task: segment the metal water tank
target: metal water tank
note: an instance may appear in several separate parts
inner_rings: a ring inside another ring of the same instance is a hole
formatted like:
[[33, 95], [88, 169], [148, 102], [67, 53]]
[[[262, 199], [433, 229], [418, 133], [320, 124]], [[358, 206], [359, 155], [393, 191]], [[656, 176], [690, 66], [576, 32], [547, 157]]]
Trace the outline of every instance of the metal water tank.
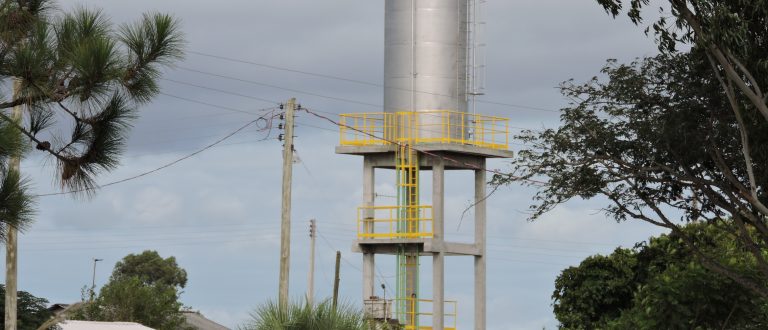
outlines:
[[[466, 135], [466, 130], [461, 128], [462, 115], [448, 114], [444, 111], [467, 113], [467, 45], [468, 37], [467, 24], [468, 0], [385, 0], [385, 37], [384, 102], [385, 112], [419, 112], [414, 118], [419, 124], [418, 138], [444, 138], [446, 134], [455, 139]], [[450, 132], [445, 133], [446, 121], [451, 121]]]

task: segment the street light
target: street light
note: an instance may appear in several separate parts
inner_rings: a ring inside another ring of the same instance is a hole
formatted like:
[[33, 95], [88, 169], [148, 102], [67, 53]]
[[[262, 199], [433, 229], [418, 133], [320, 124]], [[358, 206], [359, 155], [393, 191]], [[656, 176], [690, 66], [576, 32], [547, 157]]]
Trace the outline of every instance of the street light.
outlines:
[[95, 293], [95, 278], [96, 268], [97, 262], [102, 261], [103, 261], [103, 259], [95, 258], [93, 260], [93, 268], [92, 285], [91, 290], [90, 301], [93, 301]]

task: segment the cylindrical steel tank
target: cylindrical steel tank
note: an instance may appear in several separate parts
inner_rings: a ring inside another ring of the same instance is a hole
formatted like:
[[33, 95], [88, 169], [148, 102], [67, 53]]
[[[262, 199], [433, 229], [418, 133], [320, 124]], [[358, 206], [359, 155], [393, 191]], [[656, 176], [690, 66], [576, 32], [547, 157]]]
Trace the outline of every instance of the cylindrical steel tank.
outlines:
[[[385, 0], [385, 37], [384, 102], [385, 112], [419, 112], [414, 118], [419, 127], [418, 138], [445, 138], [446, 121], [452, 122], [449, 134], [453, 140], [466, 134], [466, 130], [460, 128], [461, 115], [449, 115], [444, 111], [467, 112], [467, 0]], [[405, 128], [401, 127], [399, 136]]]

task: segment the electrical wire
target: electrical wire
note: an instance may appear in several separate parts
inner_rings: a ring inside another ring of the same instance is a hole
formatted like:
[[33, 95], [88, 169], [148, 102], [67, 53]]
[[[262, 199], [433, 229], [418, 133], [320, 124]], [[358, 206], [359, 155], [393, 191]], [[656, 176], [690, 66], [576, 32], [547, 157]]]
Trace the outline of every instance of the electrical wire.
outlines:
[[[333, 100], [369, 106], [379, 109], [383, 109], [382, 105], [333, 96], [326, 95], [294, 89], [277, 86], [239, 78], [188, 68], [182, 68], [182, 69], [232, 80], [270, 87], [289, 91]], [[195, 84], [187, 82], [166, 78], [159, 78], [165, 80], [179, 84], [202, 89], [209, 90], [229, 95], [253, 99], [273, 103], [278, 103], [275, 101], [267, 100], [262, 98], [228, 91], [203, 85]], [[537, 131], [541, 130], [516, 126], [508, 126], [511, 128], [520, 130]], [[435, 116], [441, 116], [437, 114], [425, 113], [422, 115]], [[176, 96], [172, 96], [175, 97], [190, 101], [196, 102], [196, 101]], [[317, 111], [337, 115], [340, 113], [336, 113], [321, 111]], [[212, 105], [202, 102], [198, 102], [206, 105]]]
[[[175, 95], [163, 92], [159, 92], [159, 94], [193, 103], [204, 105], [211, 107], [229, 111], [234, 112], [248, 114], [253, 115], [257, 115], [259, 114], [247, 111], [229, 107], [224, 106], [205, 102], [188, 98]], [[273, 104], [279, 104], [278, 102]]]
[[372, 107], [382, 109], [384, 105], [339, 97], [325, 95], [296, 89], [269, 84], [251, 80], [234, 77], [210, 72], [203, 71], [187, 67], [177, 66], [177, 68], [183, 70], [205, 75], [246, 83], [254, 85], [268, 87], [276, 89], [288, 91], [296, 93], [328, 99]]
[[165, 81], [173, 82], [177, 84], [213, 91], [224, 94], [246, 98], [272, 104], [279, 104], [280, 102], [259, 97], [237, 93], [229, 91], [202, 85], [195, 84], [187, 82], [172, 79], [168, 78], [158, 78]]
[[[317, 233], [329, 248], [330, 249], [336, 251], [341, 251], [337, 249], [336, 249], [324, 235], [318, 231]], [[342, 255], [340, 255], [342, 260], [354, 269], [362, 273], [362, 269], [354, 264], [348, 260]]]
[[[317, 73], [261, 63], [228, 57], [200, 52], [194, 51], [187, 51], [187, 53], [232, 62], [257, 66], [276, 70], [302, 74], [322, 78], [342, 81], [375, 87], [384, 88], [391, 88], [393, 87], [385, 87], [383, 84], [360, 80], [325, 74]], [[513, 108], [545, 112], [559, 113], [559, 111], [555, 110], [516, 104], [507, 103], [494, 101], [476, 100], [476, 102]], [[439, 96], [450, 96], [437, 93], [398, 88], [393, 88], [409, 92], [421, 93]]]
[[[389, 286], [389, 285], [386, 280], [379, 268], [376, 265], [375, 270], [379, 279], [380, 283], [385, 285], [385, 290], [388, 290]], [[351, 267], [356, 270], [362, 273], [362, 269], [353, 264], [341, 255], [341, 259]], [[333, 250], [340, 251], [336, 249], [335, 249], [327, 238], [322, 234], [318, 232], [318, 235], [321, 237], [331, 250]]]
[[[61, 192], [36, 195], [36, 197], [42, 197], [60, 195], [64, 195], [94, 190], [122, 183], [140, 178], [157, 172], [193, 157], [221, 143], [250, 126], [258, 122], [263, 120], [267, 122], [265, 129], [271, 128], [271, 120], [277, 115], [273, 114], [267, 119], [266, 115], [250, 121], [236, 130], [232, 132], [212, 143], [194, 152], [157, 168], [123, 179], [100, 185], [96, 187], [92, 187]], [[267, 140], [269, 137], [269, 133], [267, 136], [262, 140]]]

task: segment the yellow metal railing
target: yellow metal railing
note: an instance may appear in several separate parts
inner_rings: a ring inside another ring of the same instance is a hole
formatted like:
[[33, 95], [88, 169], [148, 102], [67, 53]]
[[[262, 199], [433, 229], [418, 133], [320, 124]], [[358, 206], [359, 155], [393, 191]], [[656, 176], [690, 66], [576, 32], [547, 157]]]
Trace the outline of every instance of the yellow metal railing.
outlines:
[[387, 138], [392, 136], [395, 128], [392, 113], [356, 113], [354, 114], [340, 114], [340, 137], [341, 145], [360, 146], [383, 145], [390, 144]]
[[[409, 299], [399, 299], [395, 300], [395, 304], [400, 302], [405, 304], [411, 308], [404, 313], [396, 311], [396, 317], [402, 324], [406, 320], [411, 320], [417, 325], [409, 324], [405, 324], [404, 330], [431, 330], [433, 327], [428, 324], [432, 324], [432, 315], [434, 314], [432, 310], [433, 304], [433, 300], [407, 298]], [[444, 330], [455, 330], [458, 316], [457, 301], [444, 301], [444, 309], [443, 313], [444, 317]]]
[[[385, 321], [393, 319], [404, 325], [403, 328], [407, 330], [429, 330], [433, 329], [432, 320], [432, 314], [433, 300], [421, 299], [389, 299], [385, 300], [377, 298], [364, 301], [366, 317]], [[457, 301], [444, 301], [444, 330], [456, 330], [458, 316]], [[405, 312], [401, 311], [397, 311], [397, 304], [410, 307]], [[418, 305], [413, 302], [418, 301]], [[418, 324], [408, 324], [409, 322]]]
[[434, 111], [381, 113], [353, 113], [340, 115], [340, 144], [344, 146], [368, 146], [398, 144], [464, 144], [494, 149], [507, 150], [509, 146], [509, 119], [500, 117], [488, 116], [445, 110]]
[[[358, 238], [363, 239], [388, 238], [390, 239], [399, 238], [432, 238], [434, 233], [433, 224], [432, 206], [415, 205], [402, 207], [394, 206], [380, 206], [358, 207], [357, 218]], [[408, 219], [404, 220], [403, 213], [408, 214]]]

